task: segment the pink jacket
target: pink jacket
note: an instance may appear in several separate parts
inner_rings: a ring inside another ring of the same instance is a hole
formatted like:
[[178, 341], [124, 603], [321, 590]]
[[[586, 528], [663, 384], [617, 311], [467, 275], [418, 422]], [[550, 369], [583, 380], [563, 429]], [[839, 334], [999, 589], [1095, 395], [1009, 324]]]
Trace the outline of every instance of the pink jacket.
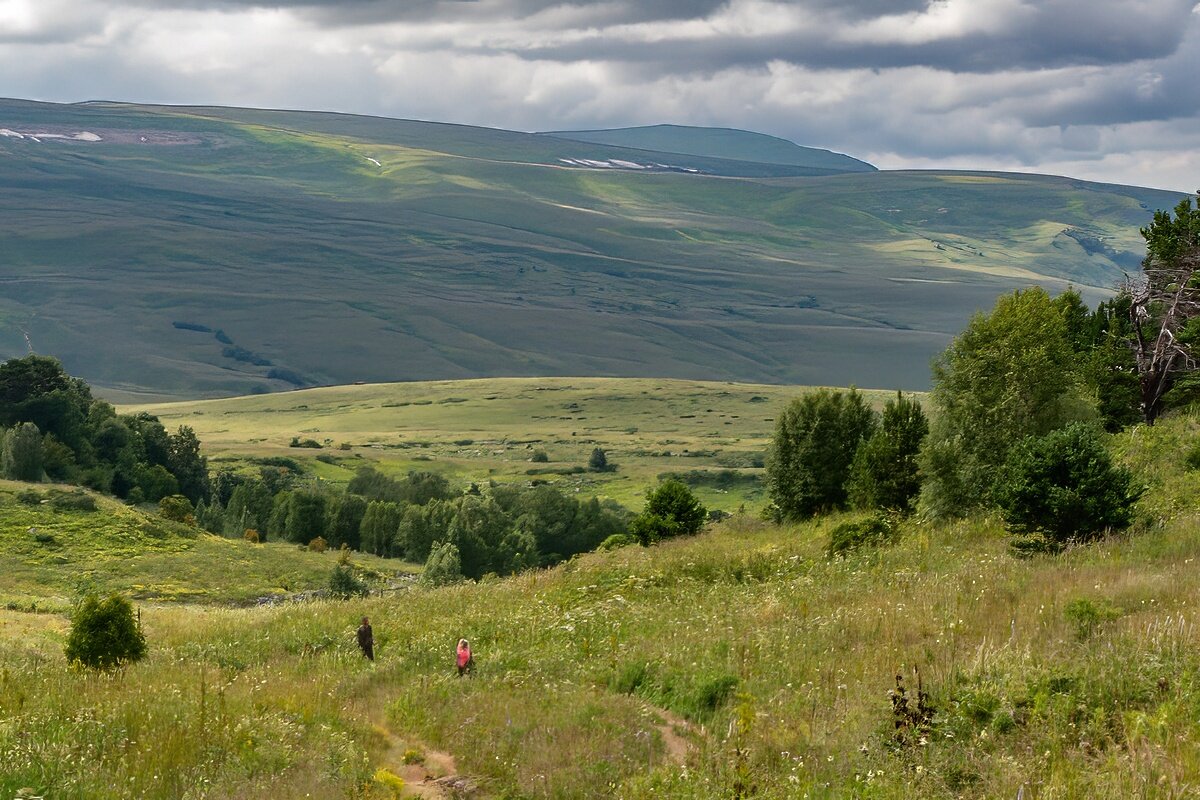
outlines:
[[461, 645], [457, 647], [457, 666], [460, 668], [466, 667], [471, 659], [471, 652], [469, 646], [465, 647]]

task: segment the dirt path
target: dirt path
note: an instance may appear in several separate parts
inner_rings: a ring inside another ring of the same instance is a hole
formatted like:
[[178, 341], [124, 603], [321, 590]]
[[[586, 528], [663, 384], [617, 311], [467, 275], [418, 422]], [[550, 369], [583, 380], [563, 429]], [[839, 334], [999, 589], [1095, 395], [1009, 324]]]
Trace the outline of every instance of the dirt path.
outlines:
[[459, 775], [455, 760], [451, 754], [431, 748], [414, 740], [401, 738], [379, 721], [372, 726], [374, 732], [384, 743], [385, 747], [378, 759], [377, 765], [402, 778], [405, 784], [401, 796], [437, 800], [454, 800], [473, 797], [477, 791], [477, 783], [472, 779]]
[[697, 749], [692, 737], [700, 735], [695, 729], [693, 725], [685, 719], [664, 708], [647, 705], [647, 710], [660, 719], [661, 723], [654, 726], [662, 738], [666, 751], [666, 755], [669, 761], [678, 766], [686, 765], [689, 756]]

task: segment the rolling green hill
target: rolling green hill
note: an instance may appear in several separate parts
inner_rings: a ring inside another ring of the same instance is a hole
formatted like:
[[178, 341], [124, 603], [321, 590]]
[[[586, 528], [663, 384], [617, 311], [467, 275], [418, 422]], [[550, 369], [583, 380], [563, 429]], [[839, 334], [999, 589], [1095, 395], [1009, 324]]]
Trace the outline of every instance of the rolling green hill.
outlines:
[[[66, 610], [73, 598], [84, 591], [119, 592], [138, 599], [157, 602], [176, 601], [205, 604], [247, 603], [263, 597], [277, 597], [326, 588], [338, 555], [333, 552], [310, 552], [291, 543], [271, 542], [256, 544], [211, 535], [195, 528], [75, 487], [36, 485], [0, 479], [0, 607], [21, 610]], [[353, 562], [362, 575], [381, 580], [415, 569], [412, 565], [355, 552]]]
[[643, 150], [482, 128], [307, 112], [0, 101], [0, 358], [34, 351], [59, 356], [70, 370], [119, 399], [234, 395], [329, 383], [518, 375], [608, 375], [919, 388], [928, 382], [928, 363], [975, 310], [992, 306], [996, 294], [1030, 282], [1085, 287], [1092, 298], [1140, 260], [1139, 224], [1178, 199], [1170, 193], [1032, 175], [902, 172], [807, 175], [804, 167]]
[[725, 128], [708, 128], [672, 125], [651, 126], [615, 129], [547, 132], [549, 136], [586, 142], [608, 144], [644, 150], [713, 157], [741, 161], [771, 164], [784, 164], [832, 171], [851, 172], [874, 171], [873, 165], [845, 155], [820, 149], [800, 146], [783, 139], [758, 133]]

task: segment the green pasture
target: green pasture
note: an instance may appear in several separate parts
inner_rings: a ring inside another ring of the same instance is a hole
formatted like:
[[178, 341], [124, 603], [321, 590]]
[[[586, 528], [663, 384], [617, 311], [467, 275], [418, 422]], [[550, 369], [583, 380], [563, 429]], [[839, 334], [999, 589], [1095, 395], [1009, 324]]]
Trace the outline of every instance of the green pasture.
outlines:
[[[664, 473], [684, 473], [707, 507], [729, 511], [760, 508], [765, 503], [761, 468], [777, 412], [806, 388], [750, 384], [648, 379], [571, 378], [515, 378], [346, 386], [226, 399], [123, 407], [122, 411], [145, 411], [157, 415], [169, 430], [187, 424], [197, 432], [212, 468], [254, 469], [254, 459], [284, 456], [299, 460], [312, 480], [344, 485], [358, 468], [368, 464], [393, 474], [422, 469], [442, 473], [458, 484], [546, 481], [586, 496], [611, 497], [637, 511], [646, 493]], [[603, 449], [614, 471], [565, 473], [585, 468], [594, 447]], [[879, 409], [892, 392], [874, 389], [864, 393]], [[293, 439], [316, 441], [322, 449], [289, 446]], [[537, 450], [546, 452], [548, 463], [530, 461]]]

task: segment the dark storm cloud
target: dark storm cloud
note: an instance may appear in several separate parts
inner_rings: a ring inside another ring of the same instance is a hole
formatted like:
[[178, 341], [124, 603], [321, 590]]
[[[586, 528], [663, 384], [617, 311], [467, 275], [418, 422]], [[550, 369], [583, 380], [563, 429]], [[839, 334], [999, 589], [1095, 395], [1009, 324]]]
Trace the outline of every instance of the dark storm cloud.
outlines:
[[871, 19], [878, 31], [857, 31], [844, 10], [836, 12], [832, 30], [827, 19], [793, 30], [744, 34], [719, 32], [701, 37], [683, 35], [647, 42], [600, 30], [569, 42], [508, 49], [524, 57], [568, 62], [595, 60], [643, 64], [649, 72], [710, 72], [733, 67], [750, 67], [776, 60], [821, 69], [889, 68], [923, 66], [954, 72], [984, 72], [1020, 69], [1050, 69], [1072, 65], [1105, 65], [1165, 57], [1177, 50], [1191, 20], [1193, 0], [1166, 0], [1133, 4], [1120, 0], [1082, 2], [1078, 0], [1052, 0], [999, 15], [995, 26], [985, 30], [948, 31], [921, 41], [902, 30], [907, 18], [897, 9]]

